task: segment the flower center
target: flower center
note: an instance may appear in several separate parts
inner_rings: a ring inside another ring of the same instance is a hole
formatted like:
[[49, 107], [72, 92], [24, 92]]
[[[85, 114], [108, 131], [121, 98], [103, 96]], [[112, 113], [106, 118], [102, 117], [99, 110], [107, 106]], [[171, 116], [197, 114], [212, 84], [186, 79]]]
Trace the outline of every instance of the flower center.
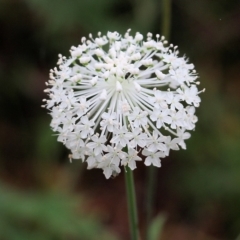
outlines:
[[133, 82], [129, 79], [127, 79], [119, 77], [112, 75], [114, 76], [110, 76], [106, 82], [107, 82], [107, 84], [111, 89], [116, 91], [117, 92], [126, 92], [127, 89], [129, 89], [129, 90], [133, 88], [134, 88]]

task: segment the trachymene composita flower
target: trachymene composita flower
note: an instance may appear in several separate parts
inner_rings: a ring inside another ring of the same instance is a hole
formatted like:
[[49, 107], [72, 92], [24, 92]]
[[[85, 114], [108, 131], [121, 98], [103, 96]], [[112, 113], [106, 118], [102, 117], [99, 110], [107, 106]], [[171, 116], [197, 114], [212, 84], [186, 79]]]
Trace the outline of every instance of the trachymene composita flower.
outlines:
[[82, 38], [82, 45], [70, 48], [71, 55], [68, 59], [59, 54], [58, 67], [50, 71], [50, 79], [47, 83], [49, 98], [44, 106], [51, 111], [52, 120], [51, 125], [52, 129], [58, 133], [58, 140], [64, 143], [72, 152], [71, 158], [88, 162], [88, 168], [102, 168], [107, 178], [120, 172], [120, 165], [129, 166], [132, 170], [136, 168], [136, 161], [144, 161], [145, 165], [161, 166], [161, 158], [168, 156], [170, 149], [175, 150], [186, 147], [184, 140], [190, 137], [189, 131], [194, 129], [197, 118], [195, 114], [195, 107], [199, 107], [200, 99], [196, 81], [197, 77], [193, 64], [189, 64], [185, 57], [178, 57], [178, 51], [176, 46], [168, 45], [164, 38], [156, 34], [156, 40], [152, 39], [152, 34], [148, 32], [146, 41], [140, 33], [130, 36], [130, 30], [122, 37], [118, 32], [108, 32], [106, 36], [101, 36], [100, 32], [95, 40], [90, 33], [89, 40]]

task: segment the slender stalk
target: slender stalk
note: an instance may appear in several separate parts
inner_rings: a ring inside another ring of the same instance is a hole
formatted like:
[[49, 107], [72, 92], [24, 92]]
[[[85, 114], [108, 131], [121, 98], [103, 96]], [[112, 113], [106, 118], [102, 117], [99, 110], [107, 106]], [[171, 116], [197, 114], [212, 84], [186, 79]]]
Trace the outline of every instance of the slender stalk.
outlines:
[[138, 240], [139, 238], [138, 218], [137, 213], [137, 209], [135, 192], [135, 188], [134, 184], [133, 173], [131, 169], [127, 166], [126, 168], [125, 166], [125, 179], [127, 195], [128, 209], [129, 221], [131, 233], [131, 240]]
[[157, 172], [157, 168], [151, 165], [148, 170], [147, 188], [146, 199], [146, 227], [147, 225], [146, 239], [149, 239], [150, 234], [149, 232], [150, 228], [150, 224], [153, 212], [153, 206], [155, 194], [154, 195], [156, 188], [156, 182]]
[[[147, 173], [147, 182], [146, 201], [146, 220], [147, 228], [146, 235], [146, 239], [149, 239], [149, 227], [151, 220], [153, 211], [153, 207], [154, 199], [156, 188], [157, 170], [158, 169], [151, 165]], [[171, 21], [171, 0], [162, 0], [162, 15], [161, 24], [162, 22], [161, 29], [161, 33], [168, 41], [170, 37]]]

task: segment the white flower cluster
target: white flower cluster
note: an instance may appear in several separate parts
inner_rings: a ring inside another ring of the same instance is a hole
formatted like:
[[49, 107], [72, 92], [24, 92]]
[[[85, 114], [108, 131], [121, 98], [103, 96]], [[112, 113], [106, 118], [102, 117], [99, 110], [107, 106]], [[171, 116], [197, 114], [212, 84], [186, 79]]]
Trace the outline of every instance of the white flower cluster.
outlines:
[[58, 67], [50, 70], [50, 80], [46, 83], [48, 87], [45, 91], [49, 94], [49, 99], [45, 100], [45, 107], [49, 110], [52, 117], [51, 126], [53, 130], [58, 133], [58, 141], [63, 142], [71, 151], [71, 159], [80, 159], [87, 162], [89, 168], [102, 168], [106, 178], [117, 175], [120, 171], [120, 165], [127, 166], [132, 170], [136, 168], [136, 161], [144, 161], [145, 165], [161, 166], [161, 159], [169, 155], [170, 149], [178, 151], [179, 147], [186, 148], [184, 140], [190, 138], [190, 133], [185, 131], [194, 130], [197, 119], [195, 115], [195, 107], [199, 107], [200, 99], [196, 81], [197, 77], [193, 64], [188, 64], [186, 57], [178, 57], [178, 51], [176, 46], [168, 45], [164, 37], [156, 36], [156, 40], [152, 39], [152, 34], [148, 33], [145, 41], [142, 34], [137, 33], [133, 37], [128, 29], [123, 38], [118, 32], [108, 32], [106, 36], [99, 33], [95, 40], [90, 33], [89, 39], [82, 38], [82, 44], [70, 50], [71, 55], [68, 59], [59, 54]]

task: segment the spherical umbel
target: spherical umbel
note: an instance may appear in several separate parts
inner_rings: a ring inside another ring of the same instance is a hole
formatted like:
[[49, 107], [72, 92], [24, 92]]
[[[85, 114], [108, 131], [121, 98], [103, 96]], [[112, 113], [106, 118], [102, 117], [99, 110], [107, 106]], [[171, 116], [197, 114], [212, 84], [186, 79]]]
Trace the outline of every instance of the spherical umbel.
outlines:
[[189, 64], [185, 57], [179, 57], [177, 48], [172, 45], [168, 45], [164, 38], [157, 35], [156, 40], [152, 39], [152, 34], [148, 34], [146, 40], [139, 32], [132, 36], [129, 29], [123, 37], [118, 32], [108, 32], [106, 36], [99, 35], [94, 39], [91, 34], [88, 41], [85, 37], [79, 46], [71, 48], [69, 59], [59, 54], [58, 67], [50, 70], [50, 79], [47, 83], [48, 88], [44, 91], [48, 92], [49, 98], [44, 106], [49, 110], [52, 117], [51, 126], [53, 130], [58, 133], [58, 141], [63, 142], [71, 151], [71, 158], [86, 161], [89, 169], [94, 168], [102, 168], [106, 178], [119, 173], [121, 165], [128, 165], [131, 170], [136, 169], [136, 161], [144, 161], [146, 166], [153, 165], [157, 167], [161, 167], [161, 158], [168, 156], [170, 150], [186, 149], [185, 140], [190, 137], [189, 131], [193, 130], [197, 121], [195, 114], [195, 108], [199, 106], [201, 100], [199, 96], [197, 77], [193, 64]]

